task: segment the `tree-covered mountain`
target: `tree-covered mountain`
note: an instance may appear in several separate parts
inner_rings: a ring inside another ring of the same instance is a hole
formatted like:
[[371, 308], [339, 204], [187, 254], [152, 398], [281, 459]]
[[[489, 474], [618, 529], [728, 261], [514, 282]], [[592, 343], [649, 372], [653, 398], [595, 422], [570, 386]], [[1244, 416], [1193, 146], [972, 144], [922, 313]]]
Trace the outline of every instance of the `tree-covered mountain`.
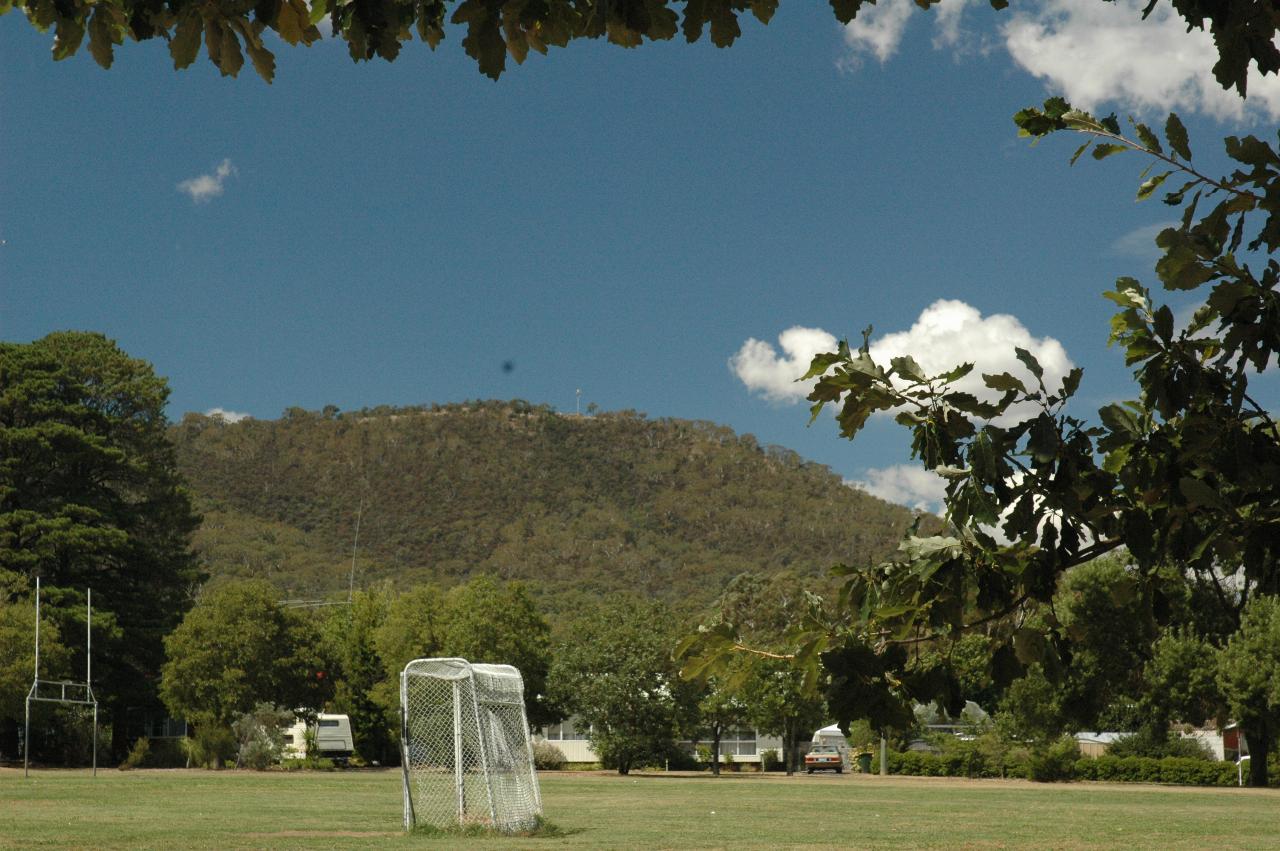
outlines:
[[552, 615], [622, 589], [698, 608], [713, 600], [731, 578], [745, 571], [774, 573], [785, 570], [821, 584], [834, 562], [861, 563], [884, 558], [912, 520], [911, 512], [849, 488], [827, 468], [714, 423], [673, 419], [651, 420], [631, 411], [577, 417], [515, 400], [413, 408], [380, 408], [349, 413], [288, 410], [281, 419], [234, 422], [192, 414], [171, 429], [180, 465], [205, 516], [195, 542], [207, 572], [217, 577], [265, 577], [291, 596], [319, 596], [347, 591], [358, 524], [357, 588], [377, 579], [454, 584], [478, 573], [525, 581]]

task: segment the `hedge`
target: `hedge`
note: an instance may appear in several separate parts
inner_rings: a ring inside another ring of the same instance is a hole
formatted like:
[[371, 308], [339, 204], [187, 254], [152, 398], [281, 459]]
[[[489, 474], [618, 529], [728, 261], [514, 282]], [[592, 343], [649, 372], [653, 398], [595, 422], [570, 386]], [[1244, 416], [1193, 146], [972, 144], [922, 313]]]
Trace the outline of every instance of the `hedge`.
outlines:
[[1168, 784], [1204, 786], [1237, 786], [1237, 768], [1233, 762], [1223, 762], [1181, 757], [1168, 757], [1161, 759], [1146, 757], [1114, 757], [1104, 755], [1096, 758], [1082, 758], [1075, 762], [1075, 775], [1077, 779], [1117, 782], [1163, 783]]
[[[988, 754], [967, 743], [941, 754], [922, 752], [889, 753], [889, 773], [899, 775], [978, 778], [1009, 777], [1030, 777], [1035, 772], [1036, 779], [1083, 780], [1202, 786], [1237, 786], [1237, 768], [1234, 763], [1179, 757], [1158, 759], [1146, 757], [1117, 757], [1079, 758], [1065, 766], [1053, 766], [1053, 771], [1045, 771], [1043, 755], [1026, 759], [1010, 758], [998, 763]], [[1273, 758], [1269, 763], [1271, 786], [1280, 786], [1280, 760]], [[878, 771], [878, 761], [872, 771]]]

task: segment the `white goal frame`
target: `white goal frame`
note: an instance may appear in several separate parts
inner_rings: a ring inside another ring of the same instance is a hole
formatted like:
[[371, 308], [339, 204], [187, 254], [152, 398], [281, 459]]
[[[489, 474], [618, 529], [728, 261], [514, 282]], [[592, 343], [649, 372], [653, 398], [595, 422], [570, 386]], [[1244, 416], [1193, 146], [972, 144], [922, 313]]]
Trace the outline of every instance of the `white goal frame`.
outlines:
[[542, 807], [523, 697], [523, 681], [519, 671], [511, 665], [473, 664], [457, 657], [413, 660], [401, 672], [401, 750], [403, 773], [404, 828], [425, 825], [443, 828], [476, 824], [507, 832], [532, 829], [539, 823]]
[[98, 726], [98, 703], [91, 686], [92, 645], [91, 641], [92, 619], [91, 589], [87, 590], [86, 607], [86, 676], [84, 682], [41, 679], [40, 674], [40, 577], [36, 576], [35, 596], [35, 634], [34, 679], [25, 701], [23, 746], [24, 764], [24, 778], [29, 777], [30, 728], [31, 705], [32, 701], [87, 706], [92, 707], [93, 722], [92, 755], [93, 777], [96, 778]]

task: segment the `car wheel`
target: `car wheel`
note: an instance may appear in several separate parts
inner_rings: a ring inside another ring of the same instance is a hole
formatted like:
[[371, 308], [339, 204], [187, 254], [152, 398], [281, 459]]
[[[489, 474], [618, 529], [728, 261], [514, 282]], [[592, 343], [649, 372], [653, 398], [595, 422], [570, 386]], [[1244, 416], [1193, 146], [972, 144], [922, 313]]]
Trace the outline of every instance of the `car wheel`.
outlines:
[[809, 775], [814, 773], [814, 769], [812, 768], [807, 768], [806, 771]]
[[843, 769], [841, 768], [836, 768], [835, 771], [838, 774], [842, 774]]

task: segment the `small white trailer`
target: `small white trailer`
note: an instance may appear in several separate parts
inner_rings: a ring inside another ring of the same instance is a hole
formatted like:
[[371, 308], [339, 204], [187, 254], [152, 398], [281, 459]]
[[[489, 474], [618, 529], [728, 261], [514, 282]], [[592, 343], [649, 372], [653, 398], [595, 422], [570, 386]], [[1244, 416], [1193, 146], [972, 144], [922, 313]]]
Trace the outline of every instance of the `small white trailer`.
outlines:
[[[310, 728], [314, 738], [314, 752], [310, 755], [332, 759], [339, 764], [345, 764], [354, 752], [353, 736], [349, 717], [344, 714], [333, 714], [319, 713]], [[292, 726], [285, 730], [283, 755], [288, 758], [304, 758], [308, 755], [307, 750], [308, 725], [305, 719], [297, 718]]]

